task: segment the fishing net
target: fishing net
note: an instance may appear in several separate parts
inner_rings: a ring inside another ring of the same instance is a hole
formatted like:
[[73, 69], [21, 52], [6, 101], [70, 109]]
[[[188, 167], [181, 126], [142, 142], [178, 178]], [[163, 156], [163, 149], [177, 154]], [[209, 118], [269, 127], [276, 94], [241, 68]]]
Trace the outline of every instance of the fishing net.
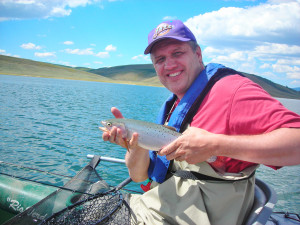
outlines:
[[120, 191], [120, 189], [132, 180], [127, 179], [115, 188], [110, 188], [108, 184], [101, 178], [95, 169], [100, 161], [100, 157], [95, 156], [88, 165], [83, 168], [78, 174], [62, 187], [23, 212], [17, 215], [7, 222], [5, 225], [19, 225], [24, 224], [28, 225], [39, 224], [125, 224], [130, 224], [130, 208], [126, 201], [127, 195]]
[[41, 223], [41, 224], [45, 225], [56, 224], [96, 224], [130, 224], [130, 209], [128, 205], [122, 196], [121, 192], [114, 192], [103, 195], [98, 195], [94, 197], [81, 201], [55, 214], [51, 217]]

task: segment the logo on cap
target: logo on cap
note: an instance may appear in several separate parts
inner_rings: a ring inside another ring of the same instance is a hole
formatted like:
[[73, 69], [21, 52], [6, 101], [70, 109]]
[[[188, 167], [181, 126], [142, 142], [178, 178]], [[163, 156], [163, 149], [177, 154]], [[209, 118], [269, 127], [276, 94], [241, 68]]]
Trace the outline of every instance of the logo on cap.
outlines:
[[163, 23], [159, 25], [156, 29], [153, 36], [153, 39], [155, 39], [160, 36], [162, 36], [168, 33], [173, 27], [172, 25], [165, 23]]

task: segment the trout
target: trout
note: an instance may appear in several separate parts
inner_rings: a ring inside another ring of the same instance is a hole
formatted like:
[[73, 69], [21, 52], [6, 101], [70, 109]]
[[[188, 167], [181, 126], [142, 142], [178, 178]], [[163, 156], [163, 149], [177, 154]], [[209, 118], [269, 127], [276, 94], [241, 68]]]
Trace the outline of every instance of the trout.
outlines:
[[[167, 126], [157, 124], [138, 120], [122, 118], [123, 119], [112, 119], [106, 120], [101, 122], [104, 127], [99, 127], [99, 129], [105, 132], [109, 132], [113, 126], [120, 128], [122, 131], [124, 142], [128, 151], [129, 149], [127, 144], [127, 140], [131, 139], [134, 132], [138, 133], [139, 137], [138, 138], [138, 145], [143, 148], [148, 150], [157, 151], [161, 150], [164, 147], [169, 144], [182, 135], [182, 134], [174, 130], [176, 128], [171, 127], [167, 128]], [[215, 161], [217, 157], [213, 156], [206, 161], [211, 163]]]
[[177, 132], [162, 125], [157, 124], [138, 120], [121, 118], [123, 119], [112, 119], [106, 120], [101, 122], [104, 127], [99, 127], [99, 129], [105, 132], [110, 131], [113, 126], [120, 128], [122, 131], [124, 141], [131, 139], [134, 132], [138, 133], [139, 136], [138, 141], [138, 145], [143, 148], [154, 151], [158, 151], [179, 137], [182, 133]]

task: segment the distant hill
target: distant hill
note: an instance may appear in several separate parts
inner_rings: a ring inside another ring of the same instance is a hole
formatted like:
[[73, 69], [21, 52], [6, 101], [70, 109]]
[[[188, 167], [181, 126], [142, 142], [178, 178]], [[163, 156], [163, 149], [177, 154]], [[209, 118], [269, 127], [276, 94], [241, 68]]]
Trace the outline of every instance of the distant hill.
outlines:
[[110, 67], [96, 69], [86, 70], [89, 72], [97, 74], [114, 80], [123, 82], [128, 81], [126, 82], [131, 81], [137, 84], [152, 86], [162, 86], [157, 76], [156, 77], [156, 73], [152, 64], [140, 64], [136, 65], [129, 65]]
[[[114, 80], [129, 80], [142, 82], [154, 84], [161, 85], [156, 75], [154, 68], [152, 64], [144, 64], [140, 65], [135, 65], [119, 66], [107, 68], [101, 68], [97, 69], [87, 70], [89, 72], [94, 73], [110, 78]], [[269, 80], [253, 74], [241, 73], [250, 79], [254, 82], [257, 83], [273, 96], [281, 98], [289, 98], [300, 99], [300, 92], [284, 86], [275, 83]]]
[[[75, 68], [66, 66], [57, 65], [19, 58], [0, 55], [0, 74], [29, 76], [42, 77], [61, 79], [66, 79], [81, 80], [102, 82], [121, 83], [152, 86], [162, 86], [157, 77], [152, 64], [127, 65], [105, 68], [93, 69], [82, 67]], [[270, 94], [275, 97], [285, 98], [300, 99], [300, 92], [275, 83], [269, 80], [256, 75], [243, 73], [247, 77], [260, 85]]]
[[254, 82], [258, 84], [271, 95], [274, 97], [284, 98], [299, 99], [300, 99], [300, 92], [282, 85], [275, 83], [269, 80], [256, 75], [244, 73], [243, 74]]
[[85, 80], [88, 81], [111, 82], [113, 81], [106, 77], [101, 76], [91, 73], [83, 71], [69, 67], [41, 62], [25, 59], [12, 57], [8, 56], [0, 55], [0, 74], [13, 75], [31, 76], [36, 77], [41, 77], [61, 79]]
[[300, 87], [296, 87], [298, 88], [293, 88], [293, 90], [295, 90], [299, 92], [300, 92]]

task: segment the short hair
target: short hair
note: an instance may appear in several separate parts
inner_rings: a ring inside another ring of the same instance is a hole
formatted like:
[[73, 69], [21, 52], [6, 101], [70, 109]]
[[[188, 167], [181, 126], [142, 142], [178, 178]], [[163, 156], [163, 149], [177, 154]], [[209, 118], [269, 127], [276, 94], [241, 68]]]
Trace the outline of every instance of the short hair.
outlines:
[[200, 47], [196, 41], [188, 41], [188, 43], [193, 51], [195, 52], [198, 46], [199, 47]]

